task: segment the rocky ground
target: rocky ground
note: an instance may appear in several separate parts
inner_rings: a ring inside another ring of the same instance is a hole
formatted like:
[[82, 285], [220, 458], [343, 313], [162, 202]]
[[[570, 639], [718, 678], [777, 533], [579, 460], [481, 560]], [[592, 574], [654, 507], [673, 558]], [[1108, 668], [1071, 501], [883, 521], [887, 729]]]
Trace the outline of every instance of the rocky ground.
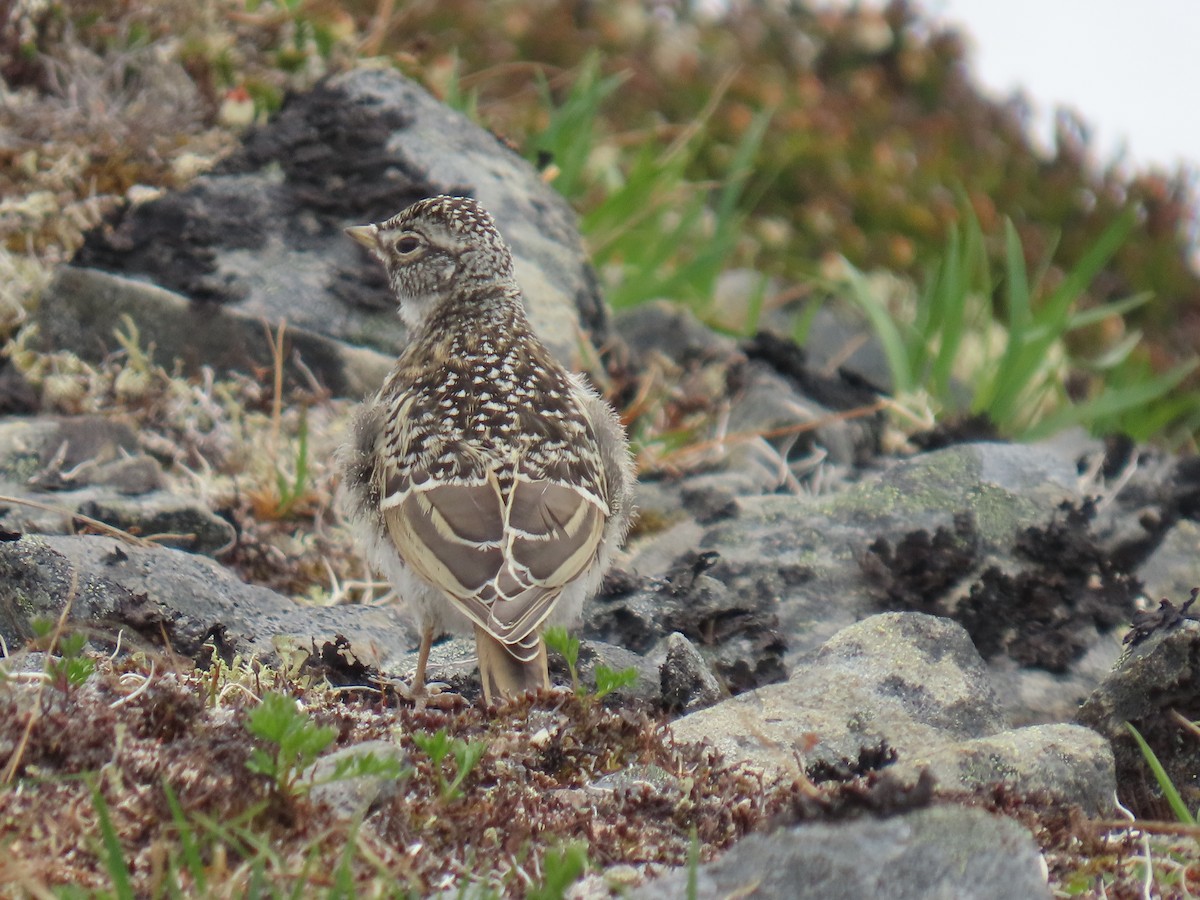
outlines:
[[[97, 837], [88, 815], [42, 831], [31, 824], [58, 804], [81, 810], [94, 801], [80, 783], [54, 779], [98, 769], [140, 892], [160, 876], [164, 779], [195, 809], [218, 818], [261, 796], [280, 845], [305, 847], [321, 827], [368, 843], [383, 869], [421, 895], [469, 881], [521, 895], [538, 872], [547, 834], [585, 838], [594, 870], [574, 891], [595, 896], [625, 885], [638, 897], [725, 896], [920, 897], [1137, 896], [1147, 860], [1159, 856], [1162, 892], [1200, 889], [1197, 854], [1146, 842], [1171, 812], [1125, 722], [1144, 735], [1192, 811], [1200, 802], [1200, 658], [1200, 616], [1188, 599], [1200, 579], [1200, 466], [1193, 460], [1068, 432], [1036, 445], [1013, 445], [946, 429], [898, 453], [880, 410], [878, 366], [869, 346], [846, 356], [847, 333], [834, 318], [819, 318], [804, 349], [768, 330], [745, 342], [718, 335], [670, 303], [647, 304], [613, 320], [606, 312], [567, 206], [515, 153], [393, 72], [358, 69], [295, 99], [211, 173], [112, 217], [54, 279], [0, 378], [0, 631], [9, 653], [0, 759], [39, 790], [0, 792], [0, 835], [32, 858]], [[641, 446], [640, 520], [625, 557], [585, 614], [579, 668], [586, 686], [601, 665], [639, 676], [601, 701], [562, 694], [484, 711], [466, 643], [439, 644], [432, 673], [449, 686], [443, 709], [414, 710], [393, 688], [414, 664], [411, 626], [356, 559], [331, 507], [331, 458], [353, 403], [379, 383], [404, 336], [379, 270], [341, 232], [435, 193], [470, 193], [491, 209], [512, 246], [535, 326], [557, 353], [591, 375], [626, 414]], [[278, 797], [244, 766], [252, 743], [241, 725], [254, 695], [271, 686], [294, 692], [337, 731], [337, 753], [368, 741], [414, 763], [413, 730], [441, 728], [489, 749], [454, 804], [412, 775], [404, 789]], [[49, 674], [37, 620], [60, 620], [108, 657], [80, 684]], [[64, 868], [80, 884], [104, 883], [99, 853]], [[1136, 833], [1114, 820], [1131, 813], [1146, 824]]]

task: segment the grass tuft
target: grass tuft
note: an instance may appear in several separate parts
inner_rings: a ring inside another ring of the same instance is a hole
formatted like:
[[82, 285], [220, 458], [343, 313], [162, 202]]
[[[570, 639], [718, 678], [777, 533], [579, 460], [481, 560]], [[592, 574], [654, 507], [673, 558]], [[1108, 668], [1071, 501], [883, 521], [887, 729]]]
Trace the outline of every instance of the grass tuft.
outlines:
[[[1081, 425], [1098, 434], [1119, 432], [1142, 438], [1161, 432], [1163, 425], [1200, 422], [1200, 391], [1174, 392], [1196, 367], [1198, 360], [1183, 363], [1157, 375], [1139, 362], [1140, 336], [1134, 331], [1093, 359], [1080, 357], [1072, 349], [1072, 336], [1107, 319], [1122, 317], [1150, 300], [1145, 293], [1080, 309], [1084, 292], [1117, 251], [1134, 223], [1130, 213], [1114, 221], [1099, 241], [1053, 290], [1043, 289], [1049, 256], [1031, 277], [1025, 265], [1025, 251], [1011, 221], [1004, 224], [1005, 264], [1003, 276], [993, 276], [985, 248], [986, 240], [974, 215], [966, 214], [963, 229], [951, 228], [943, 257], [926, 276], [924, 286], [911, 303], [892, 304], [875, 281], [846, 264], [847, 297], [862, 310], [880, 342], [892, 376], [894, 392], [901, 407], [931, 407], [936, 415], [985, 415], [1007, 436], [1031, 440], [1045, 437], [1072, 425]], [[1091, 372], [1084, 397], [1068, 388], [1074, 377]]]

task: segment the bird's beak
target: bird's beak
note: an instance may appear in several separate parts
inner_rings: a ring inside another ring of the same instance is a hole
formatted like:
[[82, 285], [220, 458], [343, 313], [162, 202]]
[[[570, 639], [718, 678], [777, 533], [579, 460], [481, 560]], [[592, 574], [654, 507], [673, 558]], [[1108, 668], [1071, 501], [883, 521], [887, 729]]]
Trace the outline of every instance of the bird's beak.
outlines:
[[378, 227], [373, 224], [368, 225], [354, 226], [345, 228], [345, 233], [357, 242], [371, 251], [375, 251], [378, 247]]

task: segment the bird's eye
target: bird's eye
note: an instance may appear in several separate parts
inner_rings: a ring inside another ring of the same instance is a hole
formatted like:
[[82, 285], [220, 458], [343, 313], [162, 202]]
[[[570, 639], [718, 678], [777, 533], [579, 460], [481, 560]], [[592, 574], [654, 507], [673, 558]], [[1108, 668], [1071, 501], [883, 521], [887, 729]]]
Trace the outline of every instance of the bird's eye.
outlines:
[[409, 235], [399, 238], [395, 245], [395, 250], [402, 255], [407, 255], [413, 253], [421, 247], [421, 241], [416, 237]]

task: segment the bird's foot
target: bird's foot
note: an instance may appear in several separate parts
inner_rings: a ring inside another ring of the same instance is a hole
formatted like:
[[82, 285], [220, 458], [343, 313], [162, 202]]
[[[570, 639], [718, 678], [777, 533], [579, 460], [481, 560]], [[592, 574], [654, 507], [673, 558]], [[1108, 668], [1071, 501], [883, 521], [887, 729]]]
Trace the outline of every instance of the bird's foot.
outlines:
[[397, 679], [391, 685], [399, 696], [414, 705], [418, 711], [427, 707], [442, 710], [453, 710], [466, 705], [466, 700], [459, 694], [453, 691], [450, 684], [442, 682], [435, 682], [414, 681], [411, 685]]
[[451, 685], [443, 682], [426, 682], [419, 686], [415, 684], [412, 689], [414, 699], [418, 709], [429, 707], [436, 709], [447, 710], [457, 708], [465, 703], [462, 697], [451, 689]]

